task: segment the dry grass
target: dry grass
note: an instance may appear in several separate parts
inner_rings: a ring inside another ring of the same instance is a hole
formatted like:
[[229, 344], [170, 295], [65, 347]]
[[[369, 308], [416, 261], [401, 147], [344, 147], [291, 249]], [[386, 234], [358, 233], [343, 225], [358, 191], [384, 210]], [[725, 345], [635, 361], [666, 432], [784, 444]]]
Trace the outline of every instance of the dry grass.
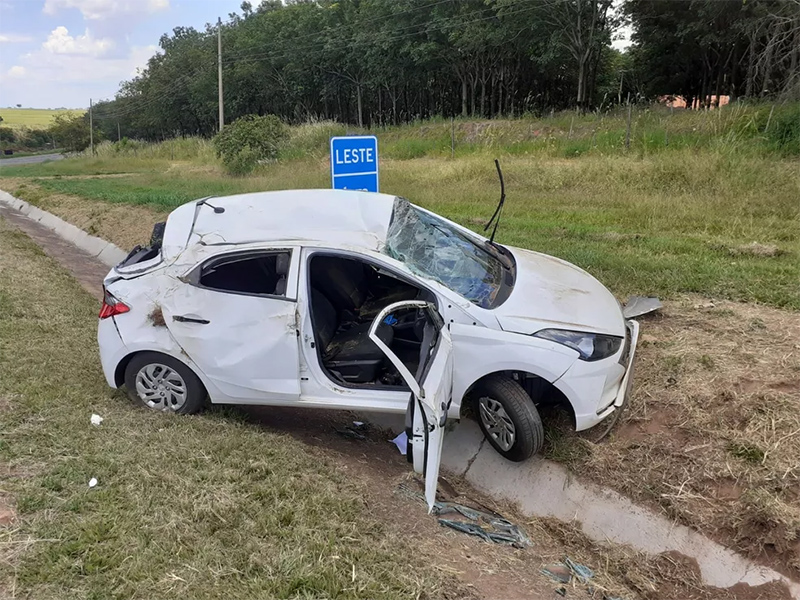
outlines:
[[800, 317], [795, 313], [753, 305], [688, 297], [667, 304], [662, 314], [644, 319], [633, 400], [610, 438], [598, 444], [572, 439], [565, 446], [581, 449], [575, 455], [562, 454], [573, 469], [634, 498], [658, 504], [667, 514], [788, 573], [800, 575]]
[[38, 207], [48, 211], [91, 234], [112, 242], [124, 250], [128, 250], [139, 244], [144, 244], [149, 240], [154, 223], [165, 220], [170, 211], [149, 206], [135, 206], [96, 202], [72, 195], [47, 193], [22, 178], [4, 178], [2, 182], [3, 189], [14, 195], [19, 195]]

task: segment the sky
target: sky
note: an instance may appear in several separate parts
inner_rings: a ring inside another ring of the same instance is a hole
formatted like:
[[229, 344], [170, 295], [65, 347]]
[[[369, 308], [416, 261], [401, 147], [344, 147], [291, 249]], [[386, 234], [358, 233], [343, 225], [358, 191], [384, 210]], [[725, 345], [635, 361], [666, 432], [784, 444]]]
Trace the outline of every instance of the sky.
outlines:
[[241, 0], [0, 0], [0, 107], [18, 105], [33, 108], [87, 108], [90, 99], [112, 99], [122, 81], [132, 78], [158, 50], [158, 39], [177, 26], [192, 26], [199, 29], [221, 17], [224, 21], [231, 12], [240, 12]]
[[[112, 99], [121, 82], [132, 78], [158, 50], [158, 39], [177, 26], [192, 26], [199, 29], [221, 17], [225, 20], [231, 12], [238, 12], [242, 0], [0, 0], [0, 107], [20, 105], [32, 108], [88, 108], [89, 100]], [[630, 28], [624, 28], [615, 36], [614, 47], [624, 50], [629, 44]]]

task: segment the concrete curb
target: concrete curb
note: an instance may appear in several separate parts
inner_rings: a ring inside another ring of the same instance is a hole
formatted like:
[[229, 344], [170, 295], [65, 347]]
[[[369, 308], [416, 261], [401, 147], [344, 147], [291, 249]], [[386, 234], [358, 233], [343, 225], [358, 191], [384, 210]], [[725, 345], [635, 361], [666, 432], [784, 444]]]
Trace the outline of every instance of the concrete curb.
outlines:
[[94, 236], [50, 213], [14, 196], [0, 189], [0, 203], [23, 214], [27, 217], [42, 224], [55, 232], [58, 236], [99, 260], [108, 266], [113, 267], [125, 259], [128, 253], [111, 243], [98, 237]]

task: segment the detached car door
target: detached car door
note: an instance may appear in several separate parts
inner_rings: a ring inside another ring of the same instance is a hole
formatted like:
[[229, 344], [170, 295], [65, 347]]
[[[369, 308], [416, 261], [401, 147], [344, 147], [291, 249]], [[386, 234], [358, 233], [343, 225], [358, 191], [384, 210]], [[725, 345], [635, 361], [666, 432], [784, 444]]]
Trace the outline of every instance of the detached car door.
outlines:
[[295, 300], [286, 294], [296, 295], [297, 261], [292, 261], [292, 249], [230, 252], [212, 257], [196, 267], [174, 289], [166, 293], [162, 306], [166, 326], [182, 348], [209, 379], [213, 380], [222, 393], [236, 400], [255, 403], [266, 397], [282, 401], [299, 400], [299, 366]]
[[[369, 333], [371, 341], [377, 345], [397, 369], [411, 390], [406, 416], [406, 433], [408, 438], [407, 457], [416, 472], [423, 474], [425, 481], [425, 496], [430, 513], [435, 503], [445, 424], [451, 399], [453, 370], [452, 355], [452, 343], [449, 331], [433, 304], [423, 301], [414, 300], [394, 303], [383, 309], [373, 321]], [[417, 310], [417, 318], [421, 323], [422, 339], [418, 366], [413, 374], [409, 368], [378, 336], [376, 332], [379, 325], [384, 322], [390, 325], [398, 311]]]

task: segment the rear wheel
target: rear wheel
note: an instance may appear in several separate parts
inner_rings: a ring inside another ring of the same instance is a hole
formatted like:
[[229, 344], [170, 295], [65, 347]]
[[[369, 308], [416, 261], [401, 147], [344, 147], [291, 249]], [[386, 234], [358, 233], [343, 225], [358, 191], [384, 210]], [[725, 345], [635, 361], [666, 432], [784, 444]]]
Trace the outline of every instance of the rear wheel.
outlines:
[[542, 422], [532, 400], [519, 383], [508, 377], [501, 375], [492, 375], [479, 382], [471, 394], [471, 398], [474, 403], [473, 407], [480, 427], [489, 443], [504, 457], [515, 462], [523, 461], [541, 450], [544, 438]]
[[183, 414], [192, 414], [201, 410], [204, 406], [207, 394], [203, 384], [190, 368], [171, 356], [154, 352], [144, 352], [134, 356], [126, 367], [125, 376], [125, 383], [129, 397], [134, 401], [138, 401], [153, 410]]

